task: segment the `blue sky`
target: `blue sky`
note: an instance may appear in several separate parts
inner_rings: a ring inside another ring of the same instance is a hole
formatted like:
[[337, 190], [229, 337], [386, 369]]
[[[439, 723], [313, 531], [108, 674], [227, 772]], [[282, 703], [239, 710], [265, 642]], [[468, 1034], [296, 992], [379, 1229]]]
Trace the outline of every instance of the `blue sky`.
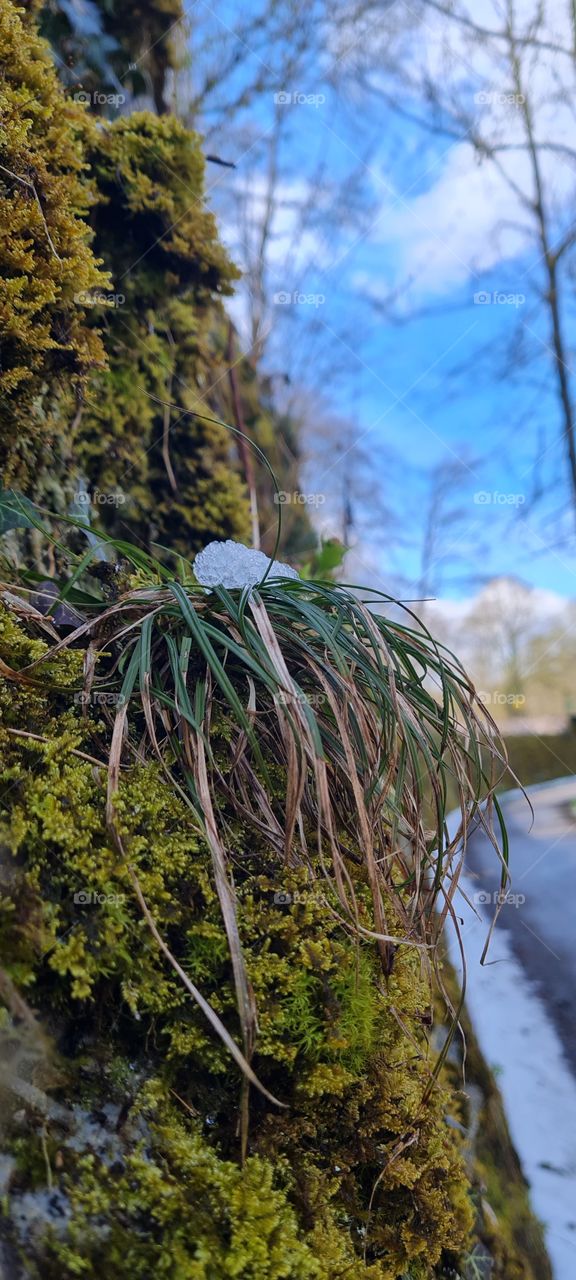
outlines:
[[[268, 289], [323, 300], [271, 307], [273, 330], [265, 359], [270, 369], [286, 371], [307, 389], [308, 397], [347, 422], [344, 440], [361, 440], [374, 485], [392, 512], [392, 530], [367, 509], [357, 531], [364, 560], [386, 579], [397, 573], [408, 580], [417, 578], [422, 526], [431, 491], [430, 468], [463, 460], [454, 498], [459, 510], [456, 557], [449, 548], [454, 539], [447, 526], [445, 568], [439, 575], [442, 592], [455, 598], [471, 594], [480, 580], [499, 574], [517, 574], [530, 583], [573, 597], [576, 593], [576, 562], [560, 444], [561, 420], [551, 377], [548, 318], [534, 292], [542, 280], [538, 248], [528, 233], [529, 221], [504, 182], [475, 162], [470, 146], [424, 132], [380, 102], [353, 101], [328, 89], [312, 67], [306, 80], [278, 87], [293, 99], [282, 108], [283, 141], [267, 278]], [[237, 161], [237, 170], [208, 176], [216, 184], [212, 198], [236, 258], [250, 257], [231, 206], [233, 197], [258, 220], [265, 192], [269, 133], [277, 106], [270, 94], [248, 108], [234, 130], [215, 137], [219, 153]], [[341, 491], [341, 472], [353, 460], [338, 446], [328, 468], [311, 459], [308, 475], [326, 488], [325, 521]], [[565, 224], [573, 183], [570, 167], [557, 159], [547, 172], [558, 230]], [[363, 214], [354, 220], [342, 196], [342, 184], [354, 169], [362, 188]], [[298, 202], [312, 192], [316, 214], [293, 240]], [[531, 182], [520, 157], [510, 162], [510, 179], [529, 193]], [[334, 363], [328, 378], [313, 356], [318, 337]], [[487, 70], [480, 65], [464, 87], [468, 94], [482, 82]], [[562, 122], [557, 113], [542, 120], [562, 136]], [[519, 123], [509, 114], [502, 122], [514, 137]], [[516, 370], [510, 347], [520, 348], [522, 366]], [[325, 98], [324, 102], [294, 101], [297, 94]], [[488, 304], [473, 300], [480, 290], [490, 295]]]

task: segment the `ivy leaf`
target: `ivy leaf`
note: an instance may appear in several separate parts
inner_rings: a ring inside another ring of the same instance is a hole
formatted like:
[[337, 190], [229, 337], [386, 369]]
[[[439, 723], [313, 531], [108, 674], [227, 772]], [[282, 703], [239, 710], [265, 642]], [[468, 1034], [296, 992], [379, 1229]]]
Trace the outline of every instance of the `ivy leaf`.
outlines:
[[309, 579], [329, 580], [336, 569], [340, 568], [346, 554], [347, 549], [337, 538], [330, 538], [322, 541], [321, 548], [315, 551], [310, 559], [301, 569], [301, 578]]

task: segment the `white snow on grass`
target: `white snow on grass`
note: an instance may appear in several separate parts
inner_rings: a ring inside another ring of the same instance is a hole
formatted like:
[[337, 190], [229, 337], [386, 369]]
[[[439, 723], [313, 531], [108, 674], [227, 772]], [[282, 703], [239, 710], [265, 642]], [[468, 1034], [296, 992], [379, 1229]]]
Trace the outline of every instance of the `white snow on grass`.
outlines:
[[[479, 964], [488, 929], [487, 917], [479, 919], [461, 898], [456, 908], [458, 916], [464, 919], [463, 936], [467, 967], [467, 1009], [488, 1066], [497, 1069], [497, 1082], [502, 1095], [511, 1134], [529, 1184], [533, 1210], [546, 1228], [546, 1242], [556, 1280], [576, 1280], [576, 1081], [570, 1070], [556, 1030], [544, 1006], [512, 950], [506, 929], [496, 927], [485, 967]], [[449, 929], [449, 943], [452, 962], [460, 973], [461, 959], [452, 928]], [[469, 898], [477, 890], [477, 884], [463, 877], [461, 884]]]
[[247, 586], [258, 586], [266, 574], [273, 578], [283, 578], [298, 579], [299, 575], [290, 565], [271, 559], [259, 550], [249, 548], [233, 539], [212, 541], [197, 554], [194, 561], [194, 570], [196, 578], [201, 585], [212, 587], [220, 585], [230, 589], [242, 589]]

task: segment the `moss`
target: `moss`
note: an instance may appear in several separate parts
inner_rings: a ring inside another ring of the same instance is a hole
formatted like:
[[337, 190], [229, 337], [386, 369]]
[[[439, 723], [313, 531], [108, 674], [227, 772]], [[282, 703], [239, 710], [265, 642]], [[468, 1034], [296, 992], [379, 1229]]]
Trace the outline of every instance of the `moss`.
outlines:
[[[223, 324], [219, 298], [230, 292], [237, 274], [223, 249], [204, 197], [204, 165], [198, 138], [173, 117], [141, 112], [110, 122], [96, 122], [87, 109], [64, 94], [44, 41], [37, 36], [31, 14], [25, 20], [8, 0], [0, 0], [0, 39], [3, 47], [0, 86], [0, 132], [4, 170], [0, 172], [0, 223], [6, 227], [0, 261], [4, 283], [0, 298], [0, 386], [8, 406], [0, 432], [0, 464], [5, 480], [51, 509], [66, 513], [82, 482], [96, 498], [92, 518], [112, 532], [166, 543], [188, 554], [215, 537], [249, 537], [248, 498], [235, 466], [233, 440], [223, 428], [190, 416], [190, 409], [214, 417], [214, 388], [224, 376], [218, 333]], [[151, 23], [169, 24], [170, 7], [144, 5]], [[170, 415], [158, 400], [174, 401], [179, 407]]]
[[[79, 106], [66, 98], [52, 66], [49, 49], [9, 0], [0, 0], [0, 146], [3, 154], [0, 175], [0, 225], [2, 229], [0, 257], [0, 390], [4, 396], [5, 412], [1, 436], [0, 466], [7, 476], [24, 485], [33, 474], [31, 457], [50, 445], [58, 412], [73, 417], [74, 388], [80, 389], [91, 371], [106, 362], [97, 330], [86, 325], [86, 311], [77, 301], [78, 292], [107, 288], [108, 281], [91, 249], [92, 234], [86, 219], [94, 191], [85, 173], [84, 146], [88, 120]], [[26, 422], [24, 438], [19, 438], [18, 426]], [[65, 403], [58, 407], [61, 394]]]
[[[90, 156], [101, 197], [92, 219], [99, 248], [123, 301], [104, 316], [111, 371], [87, 395], [75, 453], [92, 491], [125, 492], [127, 501], [119, 507], [104, 503], [95, 514], [111, 531], [129, 528], [147, 542], [151, 537], [188, 554], [215, 537], [248, 537], [249, 526], [246, 494], [231, 462], [233, 439], [223, 428], [190, 416], [190, 409], [213, 417], [211, 387], [224, 376], [216, 361], [220, 295], [229, 293], [236, 274], [219, 241], [213, 215], [206, 210], [204, 199], [204, 164], [198, 138], [172, 117], [159, 118], [142, 111], [102, 129]], [[163, 446], [166, 441], [177, 490], [172, 487]], [[170, 414], [157, 400], [173, 401], [180, 407]], [[124, 230], [120, 241], [117, 232], [119, 220]]]
[[[18, 176], [0, 175], [0, 220], [11, 226], [3, 255], [4, 298], [0, 300], [0, 383], [11, 398], [0, 431], [0, 464], [8, 481], [50, 509], [64, 514], [85, 485], [94, 499], [90, 520], [113, 534], [164, 544], [188, 556], [214, 538], [250, 539], [247, 492], [239, 472], [235, 439], [223, 428], [192, 413], [235, 422], [229, 378], [228, 323], [220, 304], [238, 275], [222, 247], [204, 195], [204, 165], [198, 137], [172, 116], [140, 111], [112, 120], [100, 119], [61, 89], [45, 43], [35, 34], [34, 13], [59, 49], [62, 40], [67, 50], [57, 67], [76, 93], [79, 72], [69, 70], [77, 54], [86, 73], [86, 90], [107, 88], [95, 74], [88, 49], [78, 47], [58, 6], [30, 6], [21, 19], [10, 0], [0, 0], [1, 32], [6, 52], [0, 95], [7, 166]], [[298, 423], [275, 412], [269, 386], [253, 363], [238, 352], [234, 359], [246, 431], [268, 454], [282, 490], [299, 491]], [[97, 76], [104, 77], [109, 53], [110, 89], [116, 89], [114, 59], [120, 56], [124, 78], [127, 49], [132, 39], [135, 64], [145, 66], [136, 48], [142, 39], [158, 62], [157, 93], [163, 94], [163, 72], [173, 59], [167, 35], [177, 0], [140, 4], [136, 31], [133, 7], [127, 20], [121, 6], [107, 3], [101, 15], [104, 43]], [[304, 558], [317, 544], [305, 505], [293, 502], [284, 509], [283, 551]], [[277, 513], [268, 471], [254, 463], [264, 549], [273, 549]], [[33, 172], [39, 200], [17, 179]], [[148, 47], [143, 31], [155, 34]]]
[[170, 1113], [151, 1126], [148, 1144], [127, 1157], [124, 1168], [109, 1169], [93, 1155], [83, 1156], [63, 1183], [70, 1196], [72, 1224], [64, 1243], [52, 1238], [47, 1248], [47, 1275], [76, 1274], [99, 1277], [103, 1263], [109, 1280], [126, 1275], [145, 1280], [152, 1274], [176, 1280], [209, 1280], [213, 1277], [245, 1277], [249, 1280], [281, 1280], [282, 1276], [310, 1280], [327, 1274], [311, 1247], [302, 1240], [297, 1218], [284, 1189], [278, 1186], [271, 1163], [251, 1156], [241, 1170], [236, 1163], [221, 1160], [205, 1140]]
[[[11, 1126], [19, 1163], [11, 1190], [10, 1231], [32, 1277], [162, 1275], [173, 1277], [279, 1276], [394, 1280], [408, 1268], [429, 1280], [444, 1255], [464, 1249], [473, 1215], [456, 1135], [443, 1119], [450, 1103], [443, 1087], [423, 1101], [431, 1065], [422, 1026], [431, 995], [417, 951], [401, 947], [392, 976], [385, 983], [372, 943], [353, 944], [327, 905], [325, 883], [296, 868], [279, 876], [271, 849], [251, 835], [250, 857], [234, 857], [241, 937], [260, 1015], [254, 1067], [266, 1087], [287, 1105], [280, 1113], [251, 1090], [248, 1162], [241, 1169], [238, 1130], [241, 1083], [229, 1057], [159, 951], [137, 906], [126, 866], [108, 836], [105, 818], [105, 772], [73, 751], [103, 758], [108, 731], [95, 707], [84, 720], [74, 712], [71, 671], [55, 657], [51, 683], [35, 689], [0, 682], [0, 744], [4, 751], [0, 829], [7, 910], [2, 919], [2, 949], [10, 969], [53, 1040], [56, 1078], [42, 1122], [29, 1106], [26, 1137]], [[191, 813], [153, 763], [126, 771], [118, 797], [118, 821], [123, 843], [159, 929], [234, 1035], [239, 1034], [230, 961], [207, 849], [194, 826]], [[0, 657], [20, 667], [39, 652], [39, 642], [1, 614]], [[31, 1232], [29, 1195], [47, 1197], [47, 1158], [59, 1210], [55, 1221], [46, 1209], [40, 1231]], [[16, 738], [8, 732], [13, 717], [26, 714], [29, 732], [46, 734], [47, 742]], [[368, 890], [353, 863], [360, 912], [367, 910]], [[245, 849], [246, 833], [230, 819], [231, 846]]]

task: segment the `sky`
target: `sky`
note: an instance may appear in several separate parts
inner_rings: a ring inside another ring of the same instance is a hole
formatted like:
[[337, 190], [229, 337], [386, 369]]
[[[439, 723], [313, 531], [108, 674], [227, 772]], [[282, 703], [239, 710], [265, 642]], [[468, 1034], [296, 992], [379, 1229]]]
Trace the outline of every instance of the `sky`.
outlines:
[[[355, 520], [353, 564], [386, 584], [418, 582], [424, 524], [435, 493], [434, 467], [452, 465], [459, 471], [438, 542], [433, 578], [439, 597], [467, 599], [490, 576], [517, 575], [530, 584], [570, 598], [576, 595], [575, 519], [566, 504], [559, 410], [551, 382], [552, 364], [548, 318], [536, 293], [543, 283], [541, 253], [521, 197], [532, 193], [529, 165], [520, 148], [521, 124], [505, 68], [461, 31], [430, 15], [396, 45], [413, 80], [424, 70], [469, 111], [477, 129], [508, 144], [499, 169], [479, 159], [470, 142], [423, 130], [413, 117], [427, 115], [418, 94], [383, 73], [375, 75], [376, 94], [361, 97], [347, 76], [362, 45], [383, 39], [378, 21], [371, 29], [330, 34], [298, 83], [277, 85], [286, 102], [276, 103], [270, 93], [248, 107], [235, 129], [216, 134], [218, 149], [238, 166], [215, 175], [212, 199], [234, 257], [247, 267], [254, 259], [256, 229], [266, 202], [270, 133], [275, 119], [281, 121], [282, 141], [266, 277], [272, 330], [264, 362], [304, 388], [312, 419], [337, 415], [340, 426], [331, 448], [315, 447], [312, 421], [306, 488], [322, 496], [313, 513], [324, 533], [337, 532], [345, 476], [360, 477], [351, 490]], [[564, 97], [575, 90], [573, 61], [541, 51], [528, 74], [540, 141], [569, 144], [574, 135], [574, 116]], [[573, 213], [575, 159], [556, 150], [542, 153], [552, 235], [560, 239]], [[548, 0], [547, 38], [567, 42], [569, 0]], [[499, 22], [492, 0], [474, 0], [473, 19], [492, 27]], [[247, 284], [242, 284], [231, 310], [247, 335]], [[404, 33], [415, 13], [403, 0], [396, 0], [397, 31]], [[535, 0], [518, 0], [517, 11], [527, 22], [535, 12]], [[213, 21], [234, 25], [234, 2]], [[344, 75], [330, 88], [325, 75], [340, 63]], [[314, 215], [298, 223], [303, 202], [311, 199]], [[261, 48], [246, 64], [251, 71], [267, 56]], [[395, 52], [390, 41], [383, 50], [383, 64]], [[569, 334], [575, 320], [565, 300]], [[524, 365], [514, 373], [517, 349]]]

